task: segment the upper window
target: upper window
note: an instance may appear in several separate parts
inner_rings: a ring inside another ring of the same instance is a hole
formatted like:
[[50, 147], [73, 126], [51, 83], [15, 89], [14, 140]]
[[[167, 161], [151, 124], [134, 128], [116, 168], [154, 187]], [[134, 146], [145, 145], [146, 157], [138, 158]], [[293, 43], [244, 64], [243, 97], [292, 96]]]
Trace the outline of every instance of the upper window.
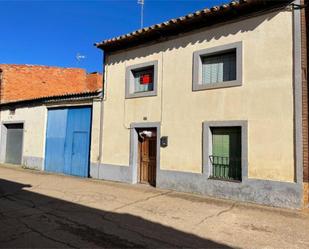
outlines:
[[202, 56], [202, 84], [211, 84], [224, 82], [228, 81], [232, 81], [236, 80], [236, 49], [233, 51], [216, 55], [206, 56]]
[[154, 87], [153, 80], [154, 68], [152, 65], [151, 67], [138, 70], [133, 70], [134, 82], [134, 93], [144, 92], [153, 91], [153, 85]]
[[154, 62], [150, 62], [136, 65], [130, 66], [126, 68], [126, 98], [133, 98], [140, 97], [153, 96], [157, 95], [157, 61], [152, 61]]
[[218, 88], [223, 87], [227, 87], [238, 86], [242, 84], [242, 60], [241, 43], [236, 43], [227, 45], [204, 50], [198, 51], [194, 53], [193, 78], [193, 90], [200, 90]]

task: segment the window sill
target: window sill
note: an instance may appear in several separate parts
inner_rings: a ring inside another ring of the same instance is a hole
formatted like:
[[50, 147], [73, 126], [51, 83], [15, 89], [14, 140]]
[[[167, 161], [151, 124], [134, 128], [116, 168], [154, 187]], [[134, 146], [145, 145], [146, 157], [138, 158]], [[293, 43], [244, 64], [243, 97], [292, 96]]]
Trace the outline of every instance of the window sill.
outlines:
[[240, 180], [227, 179], [212, 177], [207, 178], [210, 180], [220, 181], [227, 182], [238, 183], [242, 183], [242, 181]]
[[242, 86], [242, 82], [241, 82], [237, 80], [233, 81], [229, 81], [218, 83], [208, 84], [204, 84], [194, 83], [193, 86], [193, 91], [198, 91], [207, 90], [223, 88], [237, 87]]
[[154, 91], [148, 91], [150, 92], [145, 92], [131, 93], [126, 95], [125, 98], [128, 99], [137, 98], [150, 97], [157, 96], [157, 93]]

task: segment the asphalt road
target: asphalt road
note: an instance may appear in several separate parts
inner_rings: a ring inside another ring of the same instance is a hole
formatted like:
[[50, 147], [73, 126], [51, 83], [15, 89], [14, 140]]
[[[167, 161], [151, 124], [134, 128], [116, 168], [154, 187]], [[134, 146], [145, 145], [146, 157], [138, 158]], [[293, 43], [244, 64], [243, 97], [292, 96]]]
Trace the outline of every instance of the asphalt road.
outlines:
[[161, 190], [141, 185], [133, 185], [56, 175], [4, 166], [0, 166], [0, 248], [182, 248], [309, 248], [309, 215], [305, 212], [260, 207], [255, 205], [219, 200], [165, 190]]

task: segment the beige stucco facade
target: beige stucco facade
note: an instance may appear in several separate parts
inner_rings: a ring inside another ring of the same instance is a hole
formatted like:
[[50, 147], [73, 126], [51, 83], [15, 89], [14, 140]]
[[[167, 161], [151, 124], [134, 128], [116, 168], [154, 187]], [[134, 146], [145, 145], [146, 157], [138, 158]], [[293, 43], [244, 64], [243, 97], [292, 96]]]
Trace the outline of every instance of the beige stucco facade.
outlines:
[[[160, 169], [196, 173], [202, 173], [202, 123], [206, 121], [224, 121], [243, 120], [248, 122], [248, 178], [287, 182], [294, 182], [295, 176], [294, 147], [293, 51], [293, 15], [291, 11], [274, 12], [182, 35], [160, 42], [109, 54], [106, 58], [105, 76], [104, 119], [103, 131], [102, 164], [118, 166], [129, 166], [130, 154], [130, 124], [134, 123], [155, 122], [161, 122], [161, 136], [169, 136], [169, 146], [160, 150]], [[192, 68], [193, 52], [200, 50], [229, 44], [241, 41], [243, 51], [242, 86], [198, 91], [192, 91]], [[158, 60], [158, 89], [157, 96], [125, 99], [125, 76], [126, 66]]]

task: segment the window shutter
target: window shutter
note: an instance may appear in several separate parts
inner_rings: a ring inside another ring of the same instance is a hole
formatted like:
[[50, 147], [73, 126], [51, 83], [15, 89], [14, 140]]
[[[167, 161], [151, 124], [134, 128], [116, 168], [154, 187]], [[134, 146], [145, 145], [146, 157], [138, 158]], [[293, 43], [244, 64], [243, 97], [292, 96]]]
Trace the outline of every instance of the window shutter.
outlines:
[[241, 180], [241, 132], [240, 128], [225, 128], [222, 127], [218, 128], [212, 128], [212, 164], [213, 169], [212, 173], [214, 177], [226, 179], [234, 179]]
[[220, 82], [236, 80], [236, 50], [235, 52], [231, 52], [215, 55], [202, 57], [202, 82], [203, 84], [207, 84], [220, 83]]

